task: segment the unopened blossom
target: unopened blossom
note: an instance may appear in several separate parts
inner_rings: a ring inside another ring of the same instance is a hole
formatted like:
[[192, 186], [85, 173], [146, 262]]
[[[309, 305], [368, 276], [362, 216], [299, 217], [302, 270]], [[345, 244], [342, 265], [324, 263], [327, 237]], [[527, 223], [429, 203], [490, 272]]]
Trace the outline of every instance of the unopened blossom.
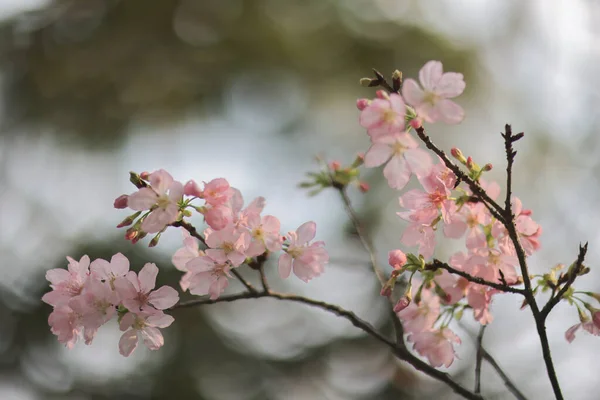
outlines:
[[400, 250], [393, 250], [388, 253], [388, 259], [389, 265], [393, 267], [396, 270], [400, 270], [405, 265], [407, 261], [407, 257], [405, 253]]
[[176, 304], [179, 299], [179, 296], [176, 290], [169, 286], [163, 286], [156, 290], [153, 290], [156, 283], [156, 277], [158, 273], [158, 267], [152, 263], [146, 263], [137, 275], [133, 270], [129, 272], [126, 277], [117, 279], [114, 283], [115, 289], [123, 305], [129, 310], [133, 312], [137, 312], [144, 308], [151, 308], [151, 306], [159, 310], [164, 310]]
[[176, 221], [178, 216], [179, 210], [178, 202], [182, 200], [183, 194], [183, 185], [179, 182], [174, 180], [169, 173], [161, 169], [150, 174], [148, 178], [150, 182], [150, 187], [144, 187], [129, 196], [128, 201], [128, 206], [132, 209], [138, 211], [147, 210], [151, 210], [150, 214], [143, 220], [141, 228], [144, 232], [151, 233], [155, 233], [160, 231], [168, 225]]
[[229, 261], [235, 267], [241, 265], [246, 259], [246, 253], [250, 244], [251, 238], [249, 233], [244, 230], [238, 230], [231, 224], [221, 230], [216, 231], [209, 228], [205, 230], [205, 241], [209, 248], [204, 252], [209, 256], [219, 262], [224, 262]]
[[324, 271], [324, 265], [329, 261], [329, 256], [324, 246], [324, 242], [320, 241], [310, 243], [314, 238], [316, 234], [316, 224], [311, 221], [303, 224], [294, 232], [289, 232], [286, 236], [288, 245], [279, 259], [278, 266], [280, 276], [284, 279], [288, 277], [292, 270], [297, 277], [306, 282], [319, 275]]
[[584, 321], [586, 322], [581, 322], [572, 326], [565, 332], [565, 336], [566, 340], [570, 343], [575, 339], [575, 334], [581, 327], [587, 332], [595, 336], [600, 336], [600, 327], [596, 326], [593, 321]]
[[53, 306], [66, 305], [70, 299], [81, 294], [85, 283], [89, 276], [90, 258], [86, 255], [81, 257], [80, 261], [76, 261], [70, 257], [66, 257], [69, 263], [67, 270], [60, 268], [48, 270], [46, 274], [46, 278], [50, 283], [52, 291], [45, 294], [42, 298], [43, 301]]
[[402, 92], [403, 96], [407, 103], [414, 107], [419, 119], [423, 119], [427, 122], [432, 123], [440, 120], [449, 124], [455, 124], [461, 122], [464, 117], [464, 110], [460, 106], [449, 99], [459, 96], [464, 91], [465, 85], [462, 74], [451, 72], [444, 73], [442, 63], [438, 61], [428, 61], [421, 69], [419, 73], [419, 79], [422, 89], [416, 81], [412, 79], [406, 79], [403, 84]]
[[137, 346], [140, 337], [146, 346], [151, 350], [157, 350], [164, 345], [164, 337], [158, 328], [165, 328], [171, 325], [174, 320], [172, 316], [165, 314], [161, 311], [154, 310], [150, 311], [145, 310], [137, 313], [128, 312], [120, 321], [120, 327], [121, 331], [125, 331], [122, 335], [119, 342], [119, 350], [121, 355], [128, 357], [134, 351]]
[[448, 328], [441, 328], [443, 329], [432, 331], [426, 331], [413, 333], [408, 336], [408, 340], [414, 343], [414, 349], [422, 356], [427, 358], [430, 365], [436, 368], [443, 366], [448, 367], [453, 363], [455, 355], [453, 343], [460, 344], [460, 338]]
[[379, 166], [386, 163], [383, 173], [388, 182], [389, 186], [394, 189], [403, 189], [410, 179], [411, 173], [420, 176], [428, 174], [433, 164], [429, 155], [426, 151], [418, 148], [418, 143], [413, 139], [411, 135], [405, 132], [401, 132], [379, 137], [375, 140], [365, 155], [364, 163], [366, 167], [370, 168]]
[[386, 136], [405, 131], [405, 119], [406, 109], [405, 104], [401, 96], [397, 94], [386, 95], [383, 91], [378, 91], [378, 97], [370, 102], [367, 106], [362, 109], [360, 116], [360, 125], [367, 129], [368, 133], [372, 140], [376, 140]]
[[188, 288], [191, 294], [202, 296], [209, 294], [211, 299], [217, 299], [229, 284], [228, 280], [231, 276], [229, 272], [232, 267], [228, 261], [218, 261], [212, 258], [208, 255], [193, 258], [186, 265], [190, 275], [188, 279]]

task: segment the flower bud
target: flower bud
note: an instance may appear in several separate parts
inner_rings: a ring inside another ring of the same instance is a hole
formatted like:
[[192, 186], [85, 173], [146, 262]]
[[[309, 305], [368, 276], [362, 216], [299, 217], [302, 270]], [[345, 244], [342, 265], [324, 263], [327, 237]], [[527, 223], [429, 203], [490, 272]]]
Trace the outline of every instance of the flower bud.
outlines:
[[421, 128], [422, 126], [422, 120], [419, 118], [417, 117], [410, 120], [410, 126], [415, 129]]
[[474, 162], [471, 156], [469, 156], [466, 161], [466, 167], [470, 170], [472, 170], [474, 166]]
[[340, 169], [341, 165], [342, 164], [338, 161], [333, 161], [329, 163], [329, 168], [334, 171], [336, 171]]
[[120, 228], [131, 225], [135, 220], [141, 213], [141, 211], [139, 211], [131, 215], [126, 218], [120, 223], [117, 226], [117, 228]]
[[361, 86], [366, 87], [370, 87], [372, 83], [373, 79], [365, 77], [363, 78], [361, 78], [360, 81], [359, 80]]
[[402, 72], [398, 70], [395, 70], [392, 74], [392, 83], [393, 89], [396, 93], [400, 90], [402, 83]]
[[370, 100], [365, 98], [362, 98], [357, 100], [356, 105], [358, 109], [359, 110], [361, 111], [368, 107], [371, 101]]
[[464, 165], [467, 161], [464, 156], [460, 149], [459, 149], [455, 147], [451, 149], [451, 153], [454, 158]]
[[149, 247], [155, 247], [158, 243], [160, 239], [161, 233], [159, 233], [153, 237], [150, 242], [148, 246]]
[[391, 267], [392, 266], [395, 270], [399, 270], [406, 264], [407, 260], [407, 257], [405, 253], [404, 253], [400, 250], [393, 250], [388, 253], [388, 261]]
[[146, 187], [147, 185], [138, 174], [134, 172], [130, 172], [130, 182], [136, 186], [139, 189]]
[[145, 171], [140, 174], [140, 178], [147, 181], [149, 178], [150, 173], [146, 171]]
[[492, 170], [493, 166], [491, 163], [488, 163], [483, 166], [482, 171], [487, 172]]
[[366, 182], [360, 182], [359, 185], [359, 190], [363, 193], [365, 193], [369, 191], [370, 187], [368, 183]]
[[133, 241], [139, 234], [139, 232], [137, 229], [131, 228], [127, 230], [125, 234], [125, 239], [129, 241]]
[[390, 297], [392, 293], [392, 288], [388, 285], [387, 284], [383, 286], [380, 292], [380, 295], [386, 297]]
[[403, 296], [403, 297], [399, 299], [395, 306], [394, 305], [393, 311], [397, 313], [403, 310], [410, 305], [411, 301], [411, 299], [407, 296]]
[[376, 96], [381, 99], [385, 100], [389, 100], [390, 99], [389, 95], [386, 91], [382, 90], [377, 90], [376, 92]]
[[122, 195], [121, 195], [114, 200], [114, 205], [113, 203], [114, 208], [118, 209], [122, 209], [127, 208], [128, 204], [128, 198], [129, 196], [125, 194], [124, 194]]

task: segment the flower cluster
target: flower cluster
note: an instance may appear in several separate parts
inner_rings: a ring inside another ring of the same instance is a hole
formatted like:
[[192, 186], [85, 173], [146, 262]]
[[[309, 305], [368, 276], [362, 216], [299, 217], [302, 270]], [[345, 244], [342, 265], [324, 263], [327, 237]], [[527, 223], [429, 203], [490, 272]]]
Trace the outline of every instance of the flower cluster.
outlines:
[[[516, 268], [518, 264], [515, 249], [503, 224], [494, 218], [484, 204], [478, 201], [468, 188], [460, 185], [454, 173], [440, 160], [436, 164], [427, 152], [418, 148], [418, 143], [410, 134], [411, 129], [419, 129], [423, 123], [441, 121], [452, 124], [460, 122], [464, 116], [462, 108], [449, 99], [459, 96], [465, 88], [462, 73], [443, 73], [441, 62], [431, 60], [420, 70], [419, 79], [423, 89], [413, 80], [407, 78], [402, 87], [402, 94], [379, 91], [375, 100], [361, 99], [356, 102], [360, 112], [360, 124], [366, 128], [372, 144], [365, 156], [364, 163], [366, 167], [375, 167], [385, 164], [383, 174], [391, 188], [399, 190], [404, 188], [413, 174], [423, 188], [410, 190], [399, 196], [399, 205], [405, 209], [396, 214], [408, 223], [400, 242], [406, 246], [418, 246], [418, 256], [405, 256], [400, 250], [390, 253], [390, 265], [395, 269], [381, 293], [389, 297], [398, 277], [405, 271], [411, 273], [409, 288], [396, 304], [395, 308], [416, 351], [428, 358], [433, 366], [450, 365], [454, 357], [452, 343], [460, 343], [459, 339], [448, 327], [449, 322], [467, 308], [472, 309], [476, 320], [483, 324], [491, 323], [492, 317], [489, 309], [493, 295], [499, 291], [441, 270], [428, 269], [425, 260], [431, 259], [435, 251], [437, 231], [442, 231], [446, 238], [458, 239], [464, 237], [467, 252], [458, 252], [450, 258], [449, 263], [453, 268], [490, 282], [511, 285], [521, 283]], [[513, 210], [520, 240], [529, 256], [539, 248], [540, 226], [531, 219], [531, 211], [523, 209], [520, 201], [516, 196], [513, 200]], [[457, 148], [451, 154], [469, 170], [469, 176], [479, 183], [493, 200], [499, 195], [499, 187], [495, 182], [487, 183], [480, 177], [492, 168], [490, 164], [480, 167], [470, 158], [466, 159]], [[411, 279], [417, 271], [422, 275], [418, 286]], [[416, 295], [412, 294], [412, 286], [418, 287]]]
[[57, 336], [59, 341], [69, 348], [73, 347], [82, 335], [86, 344], [91, 344], [99, 328], [117, 315], [120, 329], [124, 332], [119, 342], [120, 353], [128, 357], [137, 347], [138, 339], [142, 338], [145, 345], [152, 350], [157, 350], [165, 343], [159, 328], [167, 328], [175, 319], [162, 311], [178, 303], [179, 297], [177, 291], [169, 286], [163, 286], [154, 291], [158, 269], [155, 264], [147, 263], [137, 275], [134, 271], [129, 271], [129, 260], [119, 253], [112, 257], [110, 262], [102, 259], [97, 259], [90, 263], [90, 259], [86, 254], [78, 261], [68, 257], [68, 269], [51, 269], [45, 275], [53, 290], [43, 295], [42, 300], [55, 308], [49, 317], [50, 330]]

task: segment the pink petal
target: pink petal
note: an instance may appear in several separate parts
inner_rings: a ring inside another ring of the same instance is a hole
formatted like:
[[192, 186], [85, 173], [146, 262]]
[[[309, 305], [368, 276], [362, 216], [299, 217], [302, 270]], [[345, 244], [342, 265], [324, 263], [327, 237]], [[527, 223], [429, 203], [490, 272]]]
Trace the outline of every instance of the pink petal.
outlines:
[[297, 235], [297, 244], [304, 244], [310, 241], [315, 238], [316, 232], [316, 222], [310, 221], [301, 225], [296, 231]]
[[212, 272], [202, 272], [192, 275], [188, 282], [188, 287], [191, 294], [200, 296], [208, 294], [211, 286], [214, 280]]
[[419, 86], [415, 80], [411, 79], [406, 79], [403, 84], [402, 94], [406, 102], [411, 105], [415, 106], [423, 103], [425, 94], [423, 90]]
[[149, 175], [149, 180], [152, 187], [157, 193], [162, 194], [166, 192], [173, 182], [173, 178], [169, 173], [162, 169], [158, 170]]
[[280, 221], [275, 217], [271, 215], [267, 215], [262, 218], [262, 221], [263, 229], [268, 232], [279, 232], [280, 230]]
[[390, 101], [392, 110], [402, 115], [404, 115], [406, 112], [405, 104], [401, 96], [394, 93], [390, 95]]
[[129, 270], [130, 264], [128, 259], [121, 253], [116, 253], [111, 259], [110, 266], [111, 264], [111, 269], [114, 275], [119, 276], [124, 276]]
[[279, 274], [282, 279], [285, 279], [289, 277], [291, 273], [292, 267], [292, 258], [289, 254], [285, 253], [283, 253], [280, 257], [278, 262], [278, 266]]
[[124, 278], [117, 278], [114, 282], [114, 287], [118, 297], [122, 301], [127, 299], [131, 299], [137, 297], [138, 293], [136, 289], [132, 283], [128, 279]]
[[152, 291], [148, 297], [148, 302], [158, 309], [163, 310], [171, 307], [176, 304], [179, 300], [179, 296], [176, 290], [169, 286], [165, 285], [154, 291]]
[[437, 103], [435, 107], [439, 112], [441, 116], [441, 120], [446, 123], [451, 124], [456, 124], [462, 121], [464, 117], [464, 111], [462, 107], [450, 100], [442, 99]]
[[168, 196], [171, 201], [176, 202], [181, 200], [183, 196], [184, 190], [183, 184], [181, 182], [175, 181], [169, 186], [169, 194]]
[[426, 151], [422, 149], [416, 148], [404, 152], [404, 156], [412, 172], [419, 177], [423, 177], [429, 175], [433, 167], [433, 163], [430, 154]]
[[128, 207], [136, 211], [147, 210], [149, 209], [157, 202], [158, 196], [155, 191], [149, 188], [143, 188], [138, 191], [130, 195], [128, 201]]
[[55, 285], [59, 284], [64, 281], [68, 281], [71, 277], [70, 273], [66, 270], [61, 268], [55, 268], [57, 269], [52, 269], [46, 272], [46, 278], [50, 283]]
[[441, 62], [432, 60], [428, 62], [423, 66], [419, 72], [419, 78], [420, 82], [425, 90], [428, 91], [433, 92], [436, 86], [442, 77], [443, 71], [443, 67]]
[[390, 187], [394, 189], [400, 190], [404, 188], [408, 182], [410, 178], [411, 173], [406, 162], [402, 156], [393, 156], [390, 160], [386, 166], [383, 171], [384, 176], [387, 180]]
[[245, 262], [246, 257], [245, 254], [238, 252], [232, 252], [226, 255], [228, 259], [235, 268]]
[[125, 332], [121, 337], [119, 341], [119, 351], [122, 356], [128, 357], [134, 351], [137, 346], [138, 340], [137, 334], [135, 330], [132, 329]]
[[388, 160], [392, 154], [392, 149], [390, 146], [383, 144], [373, 144], [365, 154], [364, 162], [365, 166], [369, 168], [376, 167], [380, 166]]
[[570, 343], [575, 339], [575, 334], [577, 330], [581, 327], [581, 323], [579, 323], [577, 324], [572, 326], [565, 332], [565, 336], [566, 340]]
[[162, 334], [159, 329], [152, 327], [146, 327], [140, 331], [141, 335], [143, 339], [145, 345], [151, 350], [157, 350], [164, 345], [164, 338]]
[[147, 317], [146, 322], [149, 325], [154, 327], [165, 328], [169, 326], [174, 322], [174, 318], [170, 315], [165, 314], [161, 312], [160, 313], [154, 314]]
[[225, 290], [229, 283], [226, 277], [221, 276], [216, 279], [210, 286], [208, 290], [208, 294], [209, 294], [211, 299], [217, 299], [224, 290]]
[[154, 289], [157, 275], [159, 271], [158, 267], [153, 263], [146, 263], [140, 272], [139, 271], [138, 277], [140, 284], [140, 291], [143, 293], [147, 293]]
[[452, 98], [458, 96], [463, 93], [465, 87], [465, 83], [463, 79], [463, 74], [459, 73], [452, 72], [448, 72], [443, 74], [441, 78], [437, 84], [435, 89], [435, 93], [445, 98]]

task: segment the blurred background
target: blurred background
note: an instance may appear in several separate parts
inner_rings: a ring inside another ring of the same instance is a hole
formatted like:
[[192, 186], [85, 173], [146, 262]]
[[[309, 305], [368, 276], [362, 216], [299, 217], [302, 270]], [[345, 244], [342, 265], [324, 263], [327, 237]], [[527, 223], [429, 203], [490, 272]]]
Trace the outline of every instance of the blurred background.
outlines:
[[[342, 319], [303, 306], [265, 299], [177, 310], [175, 323], [164, 331], [166, 345], [155, 353], [140, 346], [129, 359], [118, 355], [119, 332], [115, 323], [102, 328], [91, 347], [79, 342], [71, 352], [58, 343], [46, 323], [51, 309], [39, 300], [47, 289], [45, 270], [66, 266], [65, 256], [104, 258], [123, 251], [137, 271], [148, 261], [160, 265], [159, 284], [177, 285], [180, 276], [169, 260], [181, 243], [181, 233], [173, 229], [164, 234], [158, 248], [147, 249], [147, 239], [132, 246], [114, 226], [128, 214], [112, 208], [113, 198], [133, 191], [127, 172], [166, 168], [177, 180], [225, 178], [242, 191], [247, 202], [260, 195], [267, 197], [266, 213], [280, 217], [285, 232], [310, 219], [318, 222], [318, 239], [325, 240], [332, 260], [325, 274], [306, 285], [295, 278], [280, 282], [274, 264], [267, 267], [274, 288], [340, 304], [389, 333], [389, 319], [364, 253], [353, 236], [334, 192], [310, 198], [296, 187], [306, 171], [316, 168], [315, 154], [349, 163], [357, 152], [368, 149], [368, 137], [359, 125], [355, 99], [374, 96], [374, 91], [357, 85], [373, 66], [389, 76], [395, 68], [414, 78], [426, 60], [441, 60], [446, 70], [464, 73], [468, 89], [458, 100], [468, 115], [460, 126], [429, 126], [430, 135], [441, 148], [459, 147], [481, 164], [491, 162], [496, 168], [490, 175], [502, 181], [504, 164], [500, 134], [506, 122], [527, 135], [518, 145], [514, 190], [544, 229], [541, 251], [530, 260], [534, 273], [575, 259], [579, 242], [590, 241], [587, 261], [592, 270], [576, 288], [599, 291], [599, 212], [600, 142], [597, 138], [599, 110], [600, 2], [587, 0], [1, 0], [0, 15], [0, 400], [176, 399], [223, 400], [385, 399], [455, 399], [445, 387], [393, 359], [387, 350]], [[514, 296], [496, 296], [493, 307], [495, 319], [488, 329], [483, 343], [530, 400], [552, 397], [530, 311], [519, 311], [520, 299]], [[598, 399], [598, 339], [581, 333], [571, 345], [564, 340], [565, 329], [579, 321], [575, 310], [561, 304], [549, 318], [548, 329], [555, 363], [566, 399]], [[388, 188], [377, 169], [364, 174], [372, 189], [368, 194], [352, 193], [353, 199], [375, 240], [380, 258], [398, 246], [403, 225], [396, 216], [398, 193]], [[464, 341], [449, 372], [472, 388], [476, 326], [469, 315], [457, 329]], [[484, 363], [482, 388], [488, 399], [509, 399], [502, 383]], [[454, 248], [440, 246], [437, 256], [449, 256]], [[242, 273], [254, 282], [253, 270]], [[233, 283], [227, 291], [243, 290]]]

